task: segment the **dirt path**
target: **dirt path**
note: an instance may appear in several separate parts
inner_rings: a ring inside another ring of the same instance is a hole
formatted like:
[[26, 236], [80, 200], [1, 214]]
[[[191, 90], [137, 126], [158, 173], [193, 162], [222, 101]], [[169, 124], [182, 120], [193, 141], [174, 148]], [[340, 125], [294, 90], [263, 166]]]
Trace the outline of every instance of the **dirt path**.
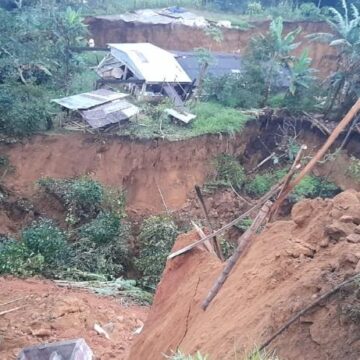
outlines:
[[[16, 358], [22, 348], [34, 344], [58, 341], [67, 339], [84, 338], [95, 354], [97, 359], [105, 360], [110, 359], [127, 359], [131, 345], [135, 337], [134, 332], [145, 320], [147, 316], [148, 308], [143, 306], [121, 304], [119, 299], [100, 297], [84, 292], [59, 288], [50, 281], [31, 279], [23, 280], [11, 278], [0, 278], [0, 307], [0, 312], [17, 307], [23, 307], [18, 310], [0, 317], [0, 360], [11, 360]], [[104, 325], [109, 324], [109, 329], [113, 328], [109, 340], [97, 334], [93, 329], [95, 322]], [[10, 304], [1, 305], [18, 298], [22, 299]]]

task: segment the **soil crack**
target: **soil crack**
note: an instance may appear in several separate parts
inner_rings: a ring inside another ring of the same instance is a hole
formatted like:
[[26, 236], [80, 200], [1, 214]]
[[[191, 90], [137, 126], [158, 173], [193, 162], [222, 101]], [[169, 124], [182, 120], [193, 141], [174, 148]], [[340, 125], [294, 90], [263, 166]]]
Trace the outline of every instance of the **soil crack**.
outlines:
[[193, 303], [193, 301], [197, 293], [199, 284], [201, 280], [201, 278], [199, 277], [195, 287], [194, 293], [190, 302], [186, 318], [185, 325], [185, 330], [183, 335], [176, 348], [179, 349], [180, 349], [181, 345], [187, 334], [189, 325], [189, 320]]

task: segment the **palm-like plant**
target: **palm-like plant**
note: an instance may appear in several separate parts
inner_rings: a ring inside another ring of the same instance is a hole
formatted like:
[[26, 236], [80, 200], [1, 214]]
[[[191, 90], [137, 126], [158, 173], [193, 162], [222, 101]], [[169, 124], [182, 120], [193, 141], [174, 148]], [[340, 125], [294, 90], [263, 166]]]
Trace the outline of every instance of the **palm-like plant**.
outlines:
[[314, 40], [326, 42], [332, 47], [337, 48], [337, 66], [336, 70], [328, 79], [330, 91], [329, 90], [327, 113], [331, 110], [336, 102], [346, 110], [357, 97], [360, 92], [360, 15], [359, 11], [355, 5], [351, 4], [349, 9], [346, 0], [342, 0], [343, 14], [334, 8], [329, 9], [333, 16], [333, 19], [327, 21], [335, 33], [319, 33], [308, 36]]
[[293, 96], [301, 90], [304, 89], [308, 89], [311, 85], [315, 78], [314, 73], [315, 69], [311, 68], [311, 59], [308, 55], [308, 51], [306, 48], [300, 55], [299, 57], [294, 60], [290, 66], [290, 76], [289, 93]]
[[281, 69], [285, 68], [289, 68], [294, 59], [294, 58], [291, 54], [300, 44], [295, 41], [302, 28], [297, 28], [296, 30], [292, 31], [285, 35], [283, 35], [283, 19], [279, 17], [271, 22], [268, 34], [261, 34], [252, 41], [251, 48], [251, 55], [255, 61], [262, 63], [265, 70], [264, 78], [266, 79], [266, 83], [263, 104], [265, 105], [271, 92], [276, 77], [281, 73]]

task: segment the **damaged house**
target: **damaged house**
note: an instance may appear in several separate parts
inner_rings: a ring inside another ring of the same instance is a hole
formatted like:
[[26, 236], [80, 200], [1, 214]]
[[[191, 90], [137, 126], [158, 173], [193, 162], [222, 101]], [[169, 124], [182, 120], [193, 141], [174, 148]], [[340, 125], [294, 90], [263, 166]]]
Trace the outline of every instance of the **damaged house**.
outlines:
[[[108, 128], [113, 125], [118, 125], [134, 116], [138, 114], [140, 109], [125, 99], [128, 95], [104, 89], [99, 89], [97, 90], [58, 99], [51, 100], [56, 103], [69, 112], [72, 112], [81, 117], [82, 120], [92, 129]], [[73, 126], [77, 126], [79, 128], [78, 124], [74, 123]], [[68, 129], [72, 129], [69, 125]]]
[[[237, 55], [229, 54], [213, 54], [213, 60], [206, 69], [206, 74], [202, 70], [198, 54], [194, 52], [170, 52], [149, 43], [125, 43], [123, 44], [108, 44], [109, 51], [97, 67], [96, 71], [100, 78], [97, 82], [97, 90], [53, 100], [64, 108], [79, 115], [87, 126], [93, 129], [109, 129], [112, 125], [121, 123], [138, 114], [140, 109], [124, 98], [130, 95], [146, 101], [157, 100], [167, 97], [171, 100], [172, 108], [164, 110], [170, 117], [181, 123], [187, 124], [196, 117], [188, 111], [184, 103], [191, 96], [193, 91], [199, 84], [199, 77], [207, 75], [221, 76], [227, 73], [240, 72], [240, 59]], [[120, 85], [122, 89], [126, 90], [126, 94], [113, 91], [103, 87]]]
[[173, 54], [149, 43], [127, 43], [125, 44], [109, 44], [109, 52], [96, 69], [97, 73], [101, 78], [98, 85], [110, 84], [124, 84], [132, 94], [136, 96], [148, 97], [155, 96], [169, 96], [176, 106], [181, 106], [184, 99], [186, 98], [192, 87], [192, 80], [178, 62]]

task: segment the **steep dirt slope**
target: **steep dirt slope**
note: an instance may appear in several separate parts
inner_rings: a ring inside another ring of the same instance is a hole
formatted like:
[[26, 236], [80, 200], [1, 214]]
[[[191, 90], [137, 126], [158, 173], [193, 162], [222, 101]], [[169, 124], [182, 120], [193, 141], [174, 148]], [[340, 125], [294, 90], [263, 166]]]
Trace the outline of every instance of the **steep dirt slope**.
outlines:
[[15, 172], [5, 178], [7, 187], [20, 194], [31, 195], [34, 191], [36, 180], [42, 177], [66, 178], [84, 175], [89, 175], [105, 185], [125, 188], [127, 195], [127, 203], [133, 209], [152, 212], [165, 210], [157, 187], [160, 188], [167, 204], [171, 209], [181, 207], [187, 199], [188, 192], [192, 189], [196, 183], [203, 183], [211, 166], [211, 162], [216, 155], [223, 152], [228, 152], [234, 154], [242, 154], [247, 142], [253, 132], [252, 127], [248, 127], [242, 133], [232, 138], [215, 136], [205, 136], [185, 141], [169, 142], [163, 140], [143, 141], [133, 141], [122, 138], [100, 137], [75, 133], [35, 136], [20, 143], [9, 145], [0, 145], [0, 153], [8, 156], [11, 164], [15, 167]]
[[[276, 331], [288, 318], [355, 271], [360, 271], [360, 235], [352, 235], [352, 240], [346, 240], [345, 236], [360, 231], [360, 193], [349, 191], [337, 195], [333, 200], [306, 200], [296, 205], [292, 212], [292, 220], [276, 222], [268, 225], [265, 231], [254, 239], [251, 247], [238, 264], [221, 291], [205, 313], [199, 307], [223, 266], [205, 251], [198, 249], [168, 262], [143, 332], [134, 345], [129, 360], [162, 359], [162, 354], [179, 348], [186, 353], [192, 353], [200, 349], [203, 354], [209, 354], [211, 360], [235, 359], [234, 348], [240, 357], [243, 352], [264, 341]], [[338, 294], [329, 300], [324, 302], [291, 327], [271, 345], [282, 359], [310, 359], [314, 360], [337, 359], [356, 360], [360, 355], [359, 327], [345, 317], [344, 310], [346, 303], [355, 300], [350, 296], [345, 300]], [[175, 245], [177, 249], [198, 238], [192, 233], [180, 237]]]
[[[74, 339], [83, 337], [92, 349], [97, 359], [105, 360], [112, 359], [126, 359], [129, 352], [130, 345], [136, 336], [133, 332], [146, 320], [147, 308], [142, 306], [121, 304], [120, 299], [115, 300], [109, 297], [100, 297], [88, 293], [56, 287], [51, 281], [45, 281], [37, 279], [31, 279], [23, 280], [11, 278], [0, 278], [0, 312], [18, 307], [22, 307], [16, 311], [7, 314], [0, 317], [0, 360], [15, 360], [23, 347], [49, 342]], [[98, 335], [93, 328], [95, 322], [104, 327], [107, 323], [110, 334], [110, 340]], [[14, 300], [18, 301], [7, 304], [5, 304]]]

